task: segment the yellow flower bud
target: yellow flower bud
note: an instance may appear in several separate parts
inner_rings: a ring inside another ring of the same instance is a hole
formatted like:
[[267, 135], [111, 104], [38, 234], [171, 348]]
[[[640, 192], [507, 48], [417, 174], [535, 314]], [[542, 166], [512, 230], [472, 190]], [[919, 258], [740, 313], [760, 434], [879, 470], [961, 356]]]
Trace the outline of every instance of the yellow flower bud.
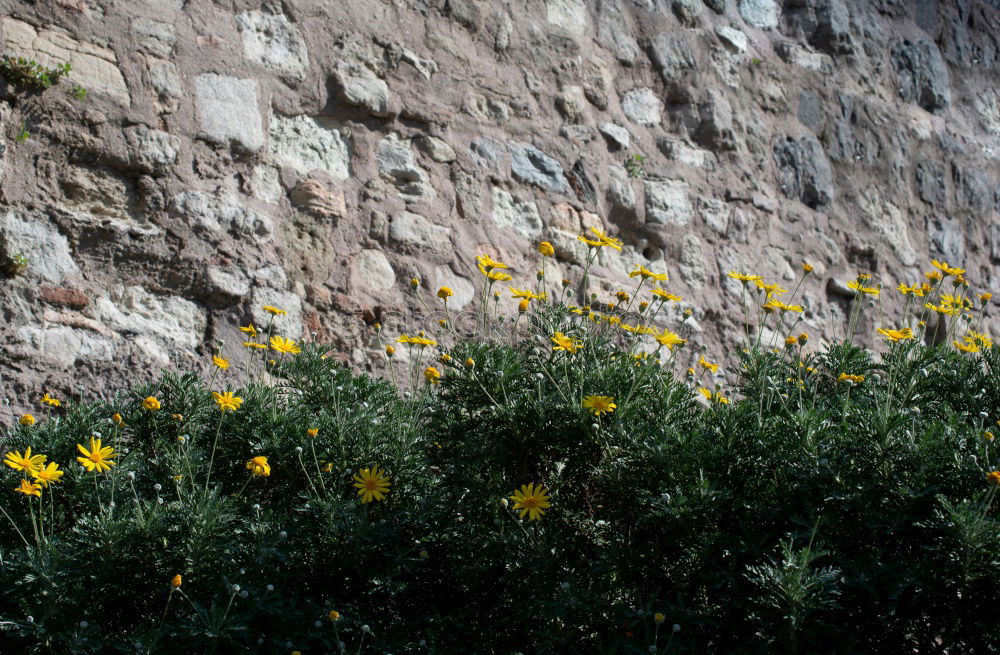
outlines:
[[475, 361], [473, 358], [469, 357], [465, 360], [465, 363], [466, 367], [471, 368], [475, 367]]
[[171, 584], [171, 589], [178, 589], [182, 584], [182, 575], [178, 574], [172, 577]]
[[392, 357], [393, 356], [395, 352], [395, 348], [391, 345], [387, 345], [385, 348], [385, 352], [388, 357]]
[[529, 299], [525, 298], [519, 302], [518, 308], [518, 312], [522, 314], [526, 312], [530, 308], [530, 303]]
[[547, 257], [553, 256], [555, 253], [554, 248], [551, 243], [547, 242], [541, 242], [538, 247], [539, 253]]
[[23, 426], [29, 426], [34, 425], [36, 421], [34, 416], [30, 414], [26, 414], [21, 416], [19, 420], [19, 424]]

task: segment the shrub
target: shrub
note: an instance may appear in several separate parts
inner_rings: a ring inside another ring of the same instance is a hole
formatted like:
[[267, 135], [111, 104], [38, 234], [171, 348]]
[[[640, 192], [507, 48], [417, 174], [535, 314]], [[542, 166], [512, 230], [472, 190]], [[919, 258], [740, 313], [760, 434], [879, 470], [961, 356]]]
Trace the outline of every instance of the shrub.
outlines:
[[[743, 284], [746, 316], [753, 297], [757, 322], [728, 372], [731, 388], [716, 385], [718, 366], [689, 347], [690, 315], [649, 335], [662, 309], [681, 300], [658, 287], [644, 296], [643, 286], [666, 277], [640, 268], [638, 287], [602, 309], [565, 305], [569, 283], [514, 292], [529, 305], [509, 321], [490, 320], [486, 301], [479, 319], [493, 337], [458, 340], [448, 321], [434, 334], [403, 335], [388, 345], [376, 326], [393, 377], [411, 380], [408, 389], [339, 366], [319, 344], [299, 344], [247, 325], [250, 363], [241, 377], [219, 353], [214, 376], [168, 375], [105, 401], [49, 407], [42, 419], [26, 419], [7, 435], [7, 486], [28, 485], [2, 503], [9, 528], [0, 532], [0, 623], [10, 652], [595, 653], [805, 653], [996, 652], [1000, 629], [996, 616], [1000, 537], [994, 504], [1000, 478], [992, 433], [1000, 416], [1000, 356], [978, 327], [986, 302], [972, 308], [967, 291], [929, 302], [949, 276], [960, 281], [962, 273], [950, 270], [922, 291], [922, 326], [882, 330], [889, 350], [877, 355], [846, 340], [806, 353], [807, 334], [790, 335], [778, 349], [756, 334], [793, 332], [799, 310], [755, 276], [732, 273]], [[953, 317], [953, 344], [926, 345], [920, 341], [931, 313]], [[27, 447], [60, 463], [65, 474], [33, 494], [30, 478], [48, 475], [27, 459]], [[481, 256], [484, 301], [507, 275], [501, 263]], [[857, 313], [878, 289], [862, 276], [855, 280]], [[617, 242], [599, 232], [585, 238], [593, 256]], [[977, 321], [959, 342], [966, 315]]]

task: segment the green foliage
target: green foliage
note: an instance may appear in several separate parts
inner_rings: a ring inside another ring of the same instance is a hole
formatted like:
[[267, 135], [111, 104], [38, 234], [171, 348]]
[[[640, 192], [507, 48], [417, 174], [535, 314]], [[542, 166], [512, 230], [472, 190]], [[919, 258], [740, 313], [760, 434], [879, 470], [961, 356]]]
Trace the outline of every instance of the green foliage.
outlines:
[[14, 276], [22, 274], [28, 268], [29, 262], [28, 256], [22, 253], [16, 253], [8, 257], [5, 268], [5, 272], [9, 275]]
[[[241, 385], [221, 371], [209, 383], [193, 375], [168, 375], [108, 401], [67, 406], [7, 434], [5, 453], [30, 447], [64, 466], [67, 475], [38, 501], [11, 492], [21, 475], [5, 466], [3, 508], [12, 518], [0, 532], [0, 626], [9, 652], [302, 653], [641, 653], [801, 653], [998, 652], [1000, 526], [988, 472], [998, 468], [997, 446], [983, 436], [1000, 418], [1000, 356], [995, 348], [964, 356], [944, 348], [897, 343], [882, 357], [844, 342], [804, 359], [755, 347], [742, 350], [731, 403], [704, 402], [694, 378], [678, 381], [652, 357], [635, 359], [629, 346], [558, 308], [532, 314], [532, 337], [507, 345], [466, 342], [449, 349], [441, 382], [401, 394], [390, 382], [351, 373], [309, 344]], [[104, 475], [84, 472], [75, 462], [76, 445], [96, 434], [121, 454], [117, 465]], [[553, 503], [540, 521], [520, 520], [509, 496], [527, 483], [544, 483]], [[384, 501], [360, 504], [352, 475], [375, 465], [387, 471], [392, 483]], [[557, 330], [585, 341], [577, 354], [553, 351], [548, 337]], [[584, 395], [613, 396], [616, 410], [596, 417], [581, 406]], [[244, 401], [238, 411], [221, 413], [209, 389], [231, 389]], [[253, 477], [244, 464], [256, 455], [268, 457], [270, 476]], [[35, 540], [29, 509], [45, 519]], [[841, 373], [864, 376], [861, 383], [837, 382]], [[147, 396], [158, 398], [161, 410], [143, 408]], [[180, 589], [170, 591], [173, 575], [184, 577]]]
[[27, 141], [30, 137], [30, 133], [28, 129], [26, 121], [22, 121], [21, 125], [15, 136], [15, 142], [20, 143]]
[[2, 56], [0, 60], [0, 74], [19, 91], [27, 90], [42, 91], [59, 83], [62, 78], [70, 73], [72, 67], [68, 61], [51, 68], [46, 67], [33, 60], [19, 57]]
[[629, 177], [636, 179], [640, 179], [644, 177], [645, 173], [643, 165], [645, 158], [639, 154], [633, 154], [624, 160], [623, 164]]

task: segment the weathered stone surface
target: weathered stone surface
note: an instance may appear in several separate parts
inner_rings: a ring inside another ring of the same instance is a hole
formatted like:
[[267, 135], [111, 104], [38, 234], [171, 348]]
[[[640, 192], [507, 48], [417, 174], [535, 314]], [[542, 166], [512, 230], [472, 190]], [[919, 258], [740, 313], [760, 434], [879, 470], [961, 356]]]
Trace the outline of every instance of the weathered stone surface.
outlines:
[[518, 142], [508, 142], [507, 147], [511, 157], [511, 171], [515, 179], [525, 183], [532, 184], [541, 188], [557, 192], [564, 192], [568, 190], [568, 184], [561, 165], [555, 160], [528, 143]]
[[917, 264], [917, 256], [910, 239], [908, 227], [901, 211], [896, 205], [882, 197], [876, 189], [866, 189], [861, 195], [861, 205], [867, 219], [866, 223], [870, 225], [885, 241], [892, 249], [904, 265], [911, 266]]
[[928, 40], [921, 40], [916, 42], [904, 41], [894, 45], [891, 52], [892, 63], [899, 79], [899, 94], [904, 100], [916, 103], [925, 109], [933, 112], [947, 108], [951, 101], [951, 95], [949, 71], [936, 45]]
[[550, 24], [574, 36], [580, 36], [585, 33], [588, 23], [588, 14], [586, 6], [583, 0], [545, 0], [547, 12], [547, 19]]
[[681, 227], [688, 225], [693, 220], [693, 208], [689, 195], [689, 183], [679, 180], [665, 180], [661, 181], [647, 180], [644, 184], [645, 196], [646, 222], [662, 225]]
[[689, 44], [684, 36], [667, 33], [663, 33], [655, 37], [650, 44], [650, 56], [660, 73], [662, 80], [669, 85], [678, 80], [688, 71], [694, 68], [695, 62]]
[[624, 13], [617, 0], [602, 0], [598, 8], [597, 22], [598, 42], [606, 48], [613, 52], [618, 61], [624, 65], [632, 66], [641, 53], [640, 48], [632, 35], [633, 30], [628, 23]]
[[919, 197], [925, 202], [934, 207], [943, 207], [947, 199], [947, 191], [944, 168], [935, 162], [925, 160], [918, 163], [915, 168], [915, 178]]
[[532, 202], [517, 202], [510, 193], [498, 187], [494, 187], [492, 191], [493, 207], [493, 222], [502, 230], [513, 230], [530, 239], [536, 238], [544, 227], [536, 205]]
[[364, 108], [374, 116], [383, 117], [389, 115], [389, 91], [387, 83], [376, 75], [369, 68], [358, 62], [344, 62], [337, 66], [335, 77], [342, 100], [350, 105]]
[[660, 101], [652, 90], [646, 87], [641, 87], [630, 90], [623, 96], [621, 106], [624, 113], [630, 120], [641, 125], [654, 126], [660, 123], [662, 110]]
[[364, 249], [353, 256], [351, 264], [351, 274], [352, 285], [374, 291], [385, 291], [390, 289], [396, 284], [395, 272], [387, 257], [380, 250]]
[[994, 194], [998, 187], [996, 180], [991, 181], [985, 172], [972, 167], [955, 164], [952, 167], [952, 177], [954, 185], [956, 202], [960, 206], [981, 214], [994, 207], [995, 201]]
[[701, 8], [701, 0], [673, 0], [672, 5], [672, 11], [683, 24], [690, 27], [698, 25]]
[[604, 123], [600, 128], [601, 133], [605, 135], [614, 146], [620, 149], [628, 149], [630, 142], [630, 134], [626, 128], [612, 123]]
[[131, 286], [112, 291], [95, 299], [93, 312], [96, 319], [118, 332], [143, 335], [152, 338], [166, 347], [193, 349], [199, 346], [203, 341], [206, 319], [204, 312], [197, 304], [176, 296], [158, 296], [139, 286]]
[[964, 231], [961, 219], [952, 219], [940, 216], [928, 216], [926, 228], [930, 241], [931, 254], [948, 262], [965, 261], [967, 256]]
[[204, 232], [213, 239], [221, 239], [224, 233], [243, 237], [250, 236], [264, 243], [272, 238], [274, 229], [273, 222], [269, 217], [245, 207], [233, 196], [224, 192], [211, 193], [191, 191], [179, 194], [173, 197], [170, 203], [170, 213], [189, 222], [194, 228]]
[[115, 344], [110, 338], [96, 334], [90, 330], [61, 325], [42, 326], [34, 325], [24, 325], [17, 329], [17, 338], [38, 352], [48, 356], [52, 362], [64, 369], [80, 364], [95, 362], [111, 362], [116, 352]]
[[570, 85], [563, 88], [557, 98], [556, 103], [558, 109], [568, 122], [573, 123], [579, 123], [583, 121], [586, 114], [587, 106], [587, 100], [584, 94], [582, 87], [575, 85]]
[[746, 52], [748, 45], [748, 39], [745, 33], [737, 29], [726, 26], [718, 26], [715, 30], [721, 41], [727, 48], [738, 54], [742, 54]]
[[327, 220], [342, 217], [346, 214], [346, 205], [344, 192], [333, 192], [328, 190], [320, 183], [314, 180], [306, 180], [297, 185], [290, 194], [290, 198], [293, 204], [300, 209], [313, 215], [318, 218]]
[[8, 212], [0, 221], [0, 255], [5, 263], [16, 255], [25, 255], [28, 259], [28, 266], [22, 275], [55, 284], [76, 278], [80, 272], [71, 254], [67, 239], [43, 218], [39, 216], [33, 216], [28, 220], [13, 212]]
[[624, 167], [615, 165], [609, 168], [609, 173], [610, 177], [609, 186], [608, 197], [613, 206], [622, 209], [633, 209], [636, 204], [635, 191], [632, 185], [632, 181]]
[[449, 144], [442, 140], [431, 136], [425, 136], [417, 140], [417, 146], [433, 161], [440, 163], [449, 163], [457, 160], [457, 155], [455, 151]]
[[272, 71], [281, 76], [296, 80], [304, 78], [309, 62], [306, 44], [300, 30], [282, 14], [273, 14], [260, 11], [253, 11], [237, 14], [236, 21], [242, 36], [243, 49], [247, 59]]
[[744, 21], [751, 26], [763, 29], [772, 29], [777, 27], [779, 23], [779, 8], [775, 0], [739, 0], [739, 12]]
[[206, 299], [213, 304], [225, 306], [238, 302], [249, 293], [251, 286], [251, 280], [241, 268], [232, 267], [209, 266], [205, 272], [205, 281]]
[[787, 197], [800, 200], [808, 206], [814, 209], [826, 206], [832, 203], [834, 195], [831, 169], [821, 146], [816, 138], [808, 135], [797, 139], [788, 137], [774, 144], [773, 150], [779, 173], [779, 180], [782, 191]]
[[176, 38], [173, 26], [168, 23], [157, 21], [149, 18], [141, 17], [132, 20], [132, 30], [136, 38], [137, 45], [144, 51], [161, 58], [168, 58], [176, 43]]
[[379, 143], [376, 158], [380, 174], [395, 185], [400, 196], [410, 200], [433, 200], [436, 196], [436, 191], [430, 183], [430, 178], [428, 172], [417, 164], [409, 139], [400, 139], [398, 134], [392, 133], [387, 136]]
[[402, 212], [392, 218], [389, 225], [388, 234], [390, 243], [405, 251], [416, 253], [422, 253], [428, 251], [445, 252], [451, 249], [450, 231], [445, 227], [432, 223], [424, 217], [410, 212]]
[[733, 126], [733, 113], [729, 102], [723, 94], [711, 90], [706, 92], [698, 107], [700, 122], [695, 134], [696, 141], [700, 144], [717, 151], [724, 151], [733, 150], [738, 146]]
[[198, 136], [210, 142], [251, 153], [255, 153], [262, 149], [265, 143], [263, 121], [259, 108], [258, 83], [251, 79], [240, 79], [208, 72], [194, 79], [195, 99], [200, 129]]
[[711, 9], [718, 14], [725, 14], [727, 9], [727, 0], [703, 0], [705, 5]]
[[180, 100], [183, 94], [183, 90], [177, 68], [172, 62], [148, 57], [147, 62], [149, 73], [150, 85], [156, 94], [155, 103], [158, 113], [173, 113], [178, 109]]
[[701, 241], [696, 235], [688, 233], [684, 236], [681, 247], [680, 258], [680, 269], [681, 277], [688, 286], [697, 289], [704, 287], [708, 280], [708, 274]]
[[58, 28], [37, 29], [28, 23], [4, 16], [0, 21], [0, 30], [3, 34], [4, 46], [3, 55], [32, 59], [43, 66], [51, 68], [69, 62], [72, 68], [72, 80], [86, 88], [88, 92], [107, 97], [117, 104], [127, 107], [131, 104], [130, 94], [114, 53], [111, 49], [73, 39], [68, 33]]
[[130, 162], [132, 166], [142, 171], [155, 175], [164, 175], [175, 164], [180, 146], [180, 139], [176, 136], [157, 130], [152, 130], [143, 125], [125, 129], [125, 134], [129, 149]]
[[278, 165], [291, 168], [303, 174], [316, 170], [324, 171], [337, 180], [346, 180], [350, 175], [350, 147], [337, 122], [326, 118], [303, 115], [285, 117], [276, 114], [271, 116], [270, 129], [269, 160]]

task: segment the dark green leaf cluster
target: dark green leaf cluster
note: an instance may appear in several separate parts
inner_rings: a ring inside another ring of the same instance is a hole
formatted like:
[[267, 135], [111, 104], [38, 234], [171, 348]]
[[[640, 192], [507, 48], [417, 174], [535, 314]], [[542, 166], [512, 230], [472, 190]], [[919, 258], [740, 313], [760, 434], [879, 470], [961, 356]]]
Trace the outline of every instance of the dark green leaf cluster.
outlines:
[[68, 61], [51, 68], [46, 67], [31, 59], [20, 57], [1, 56], [0, 61], [0, 76], [2, 76], [18, 90], [42, 91], [59, 83], [60, 79], [69, 74], [72, 68]]
[[[12, 493], [21, 473], [5, 468], [2, 506], [11, 518], [0, 527], [0, 625], [8, 652], [279, 653], [643, 653], [883, 653], [920, 652], [993, 653], [1000, 649], [997, 487], [986, 476], [1000, 465], [989, 431], [1000, 434], [1000, 354], [993, 348], [971, 356], [917, 344], [898, 344], [879, 357], [848, 343], [836, 344], [800, 361], [792, 351], [744, 350], [730, 377], [737, 382], [726, 403], [702, 398], [694, 374], [678, 382], [655, 360], [567, 324], [559, 311], [534, 318], [534, 337], [510, 345], [463, 343], [436, 362], [443, 380], [403, 393], [384, 380], [353, 374], [312, 345], [269, 366], [269, 375], [238, 385], [223, 371], [207, 382], [193, 375], [169, 375], [105, 402], [67, 406], [7, 434], [3, 453], [31, 448], [60, 463], [67, 475], [39, 500]], [[76, 466], [77, 445], [97, 436], [120, 453], [116, 467], [100, 476]], [[540, 521], [521, 518], [511, 494], [528, 483], [545, 485], [552, 503]], [[362, 504], [353, 475], [376, 466], [388, 473], [391, 485], [384, 501]], [[585, 342], [576, 354], [553, 350], [549, 336], [558, 329]], [[618, 407], [596, 417], [581, 402], [588, 395], [611, 396]], [[211, 391], [233, 391], [244, 400], [238, 411], [220, 412]], [[253, 477], [245, 462], [267, 456], [271, 475]], [[30, 513], [40, 520], [42, 538], [33, 536]], [[150, 395], [161, 403], [158, 411], [142, 406]], [[861, 382], [838, 381], [841, 373], [863, 377]]]

